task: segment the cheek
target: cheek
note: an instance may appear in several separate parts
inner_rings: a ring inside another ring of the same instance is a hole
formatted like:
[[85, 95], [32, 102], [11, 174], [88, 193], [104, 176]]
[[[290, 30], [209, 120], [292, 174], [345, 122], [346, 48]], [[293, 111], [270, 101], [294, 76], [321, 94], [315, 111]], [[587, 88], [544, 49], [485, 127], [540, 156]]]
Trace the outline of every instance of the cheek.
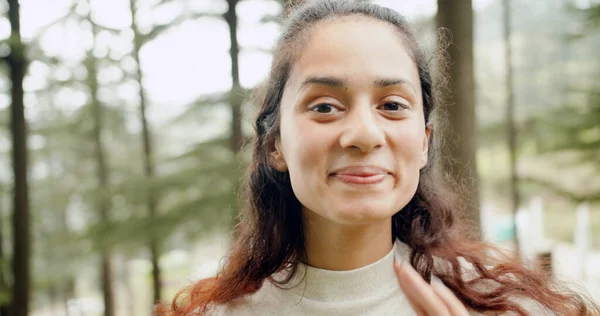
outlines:
[[394, 135], [394, 139], [390, 141], [390, 144], [394, 157], [398, 174], [397, 181], [397, 191], [408, 193], [412, 196], [416, 190], [419, 180], [422, 163], [422, 156], [423, 142], [425, 135], [424, 131], [420, 131], [418, 126], [414, 126], [410, 127], [406, 126], [408, 128], [403, 128]]
[[327, 149], [330, 147], [332, 139], [328, 136], [332, 134], [326, 127], [320, 126], [301, 120], [294, 120], [296, 121], [283, 122], [287, 125], [282, 124], [281, 133], [282, 144], [284, 157], [288, 167], [291, 176], [295, 178], [306, 177], [309, 175], [320, 174], [326, 174], [326, 169]]
[[298, 135], [293, 141], [290, 150], [292, 164], [288, 167], [295, 170], [290, 170], [290, 172], [307, 174], [326, 173], [327, 149], [329, 147], [329, 143], [326, 138], [313, 131], [304, 130], [306, 131], [299, 131]]
[[420, 166], [422, 155], [425, 135], [424, 131], [420, 131], [419, 126], [406, 126], [395, 131], [390, 141], [390, 144], [393, 149], [394, 155], [400, 164], [410, 165], [412, 168], [412, 164], [416, 164]]
[[333, 141], [335, 141], [331, 128], [326, 126], [321, 126], [300, 120], [297, 120], [285, 126], [282, 125], [281, 134], [284, 157], [288, 168], [293, 192], [302, 205], [310, 209], [320, 209], [318, 202], [324, 199], [324, 195], [327, 190], [324, 186], [327, 176], [327, 162], [329, 157], [328, 152], [331, 147]]

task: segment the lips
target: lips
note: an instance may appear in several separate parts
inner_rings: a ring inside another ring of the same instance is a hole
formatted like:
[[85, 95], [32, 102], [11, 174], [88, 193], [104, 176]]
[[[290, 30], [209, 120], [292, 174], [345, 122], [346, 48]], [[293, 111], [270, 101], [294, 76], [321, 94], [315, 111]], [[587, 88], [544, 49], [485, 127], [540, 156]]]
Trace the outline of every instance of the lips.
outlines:
[[384, 180], [390, 173], [390, 172], [382, 168], [374, 166], [351, 166], [338, 169], [331, 173], [330, 176], [343, 182], [351, 184], [360, 184], [365, 185], [378, 183]]

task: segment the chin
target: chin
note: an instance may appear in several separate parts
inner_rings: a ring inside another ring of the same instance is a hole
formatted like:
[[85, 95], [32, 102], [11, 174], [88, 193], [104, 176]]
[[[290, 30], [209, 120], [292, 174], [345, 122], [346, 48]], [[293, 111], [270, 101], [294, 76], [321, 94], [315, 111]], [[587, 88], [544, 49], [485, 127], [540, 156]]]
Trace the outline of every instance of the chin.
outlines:
[[392, 217], [399, 209], [392, 208], [390, 204], [380, 200], [374, 201], [372, 199], [369, 201], [359, 201], [351, 202], [349, 201], [333, 209], [331, 214], [335, 221], [346, 224], [365, 224], [375, 222], [380, 222]]

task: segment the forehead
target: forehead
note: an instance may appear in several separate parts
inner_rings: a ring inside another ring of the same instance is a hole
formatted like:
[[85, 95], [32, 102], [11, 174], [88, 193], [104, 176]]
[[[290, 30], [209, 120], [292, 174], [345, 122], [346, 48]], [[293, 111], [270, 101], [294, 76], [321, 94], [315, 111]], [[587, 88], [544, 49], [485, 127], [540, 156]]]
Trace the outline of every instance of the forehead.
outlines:
[[362, 80], [369, 81], [375, 78], [403, 78], [412, 82], [414, 86], [419, 86], [417, 69], [400, 34], [391, 24], [371, 18], [357, 15], [339, 18], [329, 21], [325, 21], [313, 26], [293, 67], [290, 77], [290, 83], [296, 83], [304, 77], [324, 75], [348, 78], [351, 82], [358, 83]]

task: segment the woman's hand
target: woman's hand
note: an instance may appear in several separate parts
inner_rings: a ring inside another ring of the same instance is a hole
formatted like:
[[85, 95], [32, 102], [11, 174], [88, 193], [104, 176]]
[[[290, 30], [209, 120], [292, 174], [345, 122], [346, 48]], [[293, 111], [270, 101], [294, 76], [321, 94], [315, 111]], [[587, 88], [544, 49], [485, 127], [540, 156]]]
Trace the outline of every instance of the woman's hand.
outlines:
[[415, 312], [420, 316], [468, 316], [469, 314], [465, 307], [448, 288], [439, 281], [434, 281], [430, 286], [408, 263], [400, 263], [396, 260], [394, 267], [400, 287], [407, 297]]

